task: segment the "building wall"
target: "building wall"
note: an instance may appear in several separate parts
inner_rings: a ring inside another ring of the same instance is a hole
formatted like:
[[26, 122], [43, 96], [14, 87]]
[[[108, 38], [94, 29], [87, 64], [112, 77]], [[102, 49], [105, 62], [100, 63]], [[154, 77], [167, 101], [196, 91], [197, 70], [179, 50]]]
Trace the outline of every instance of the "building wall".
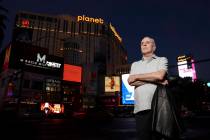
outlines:
[[[105, 22], [101, 23], [97, 23], [82, 21], [78, 21], [78, 16], [63, 15], [53, 16], [49, 15], [26, 12], [19, 12], [16, 17], [16, 22], [14, 27], [14, 31], [13, 42], [22, 40], [18, 38], [17, 37], [19, 33], [22, 38], [21, 32], [24, 31], [23, 35], [26, 34], [26, 40], [22, 39], [24, 41], [40, 47], [46, 48], [49, 50], [49, 54], [52, 55], [59, 56], [64, 58], [64, 63], [82, 66], [83, 70], [82, 77], [82, 85], [84, 93], [95, 95], [104, 93], [101, 81], [105, 75], [112, 75], [116, 74], [116, 69], [118, 65], [122, 65], [127, 64], [127, 53], [124, 45], [115, 30], [111, 24]], [[96, 75], [96, 77], [92, 77], [91, 75]]]
[[[78, 54], [82, 54], [82, 58], [79, 57], [77, 58], [81, 60], [76, 63], [80, 64], [84, 64], [93, 63], [96, 58], [100, 56], [101, 58], [104, 54], [107, 64], [120, 64], [127, 63], [127, 54], [123, 45], [123, 43], [118, 40], [114, 35], [108, 23], [98, 24], [100, 23], [82, 22], [78, 22], [77, 17], [61, 15], [62, 16], [54, 16], [24, 12], [21, 12], [17, 14], [15, 27], [14, 31], [18, 28], [31, 30], [32, 34], [31, 41], [33, 45], [38, 46], [44, 47], [49, 49], [49, 54], [60, 56], [64, 56], [64, 53], [67, 52], [75, 51], [75, 49], [69, 49], [69, 45], [65, 46], [66, 42], [71, 42], [77, 44], [78, 48], [76, 48], [79, 53]], [[67, 59], [73, 58], [71, 54], [64, 57], [71, 57]], [[24, 21], [29, 23], [24, 26]], [[15, 37], [12, 39], [15, 40]]]

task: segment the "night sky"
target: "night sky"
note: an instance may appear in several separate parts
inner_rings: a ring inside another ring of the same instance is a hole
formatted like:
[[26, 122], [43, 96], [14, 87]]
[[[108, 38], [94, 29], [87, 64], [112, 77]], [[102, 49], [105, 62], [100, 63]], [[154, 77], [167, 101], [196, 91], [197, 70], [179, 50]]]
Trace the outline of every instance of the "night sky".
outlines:
[[[131, 63], [140, 59], [141, 57], [139, 46], [140, 39], [144, 36], [152, 36], [156, 41], [157, 49], [156, 54], [159, 56], [166, 56], [169, 60], [169, 65], [176, 65], [176, 56], [184, 54], [191, 54], [195, 60], [210, 59], [210, 1], [206, 0], [174, 0], [173, 2], [169, 0], [132, 0], [125, 2], [118, 0], [108, 0], [104, 1], [94, 0], [24, 0], [3, 0], [1, 5], [9, 10], [8, 17], [7, 25], [6, 36], [4, 44], [8, 44], [11, 39], [12, 28], [14, 23], [14, 18], [17, 11], [25, 11], [50, 14], [52, 15], [56, 14], [60, 15], [62, 14], [75, 16], [84, 14], [90, 17], [98, 17], [103, 18], [106, 22], [110, 22], [114, 25], [121, 36], [128, 53], [128, 62]], [[203, 63], [196, 64], [197, 75], [199, 79], [208, 80], [210, 81], [210, 62], [205, 62]], [[177, 67], [168, 69], [170, 74], [177, 74]]]

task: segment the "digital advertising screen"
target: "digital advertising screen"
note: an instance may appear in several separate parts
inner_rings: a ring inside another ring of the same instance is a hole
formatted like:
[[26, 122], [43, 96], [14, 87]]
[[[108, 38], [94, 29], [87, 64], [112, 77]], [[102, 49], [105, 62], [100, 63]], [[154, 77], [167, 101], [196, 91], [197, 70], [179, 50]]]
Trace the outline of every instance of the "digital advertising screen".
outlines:
[[194, 62], [192, 59], [192, 63], [190, 69], [187, 63], [187, 61], [178, 62], [178, 68], [179, 76], [183, 78], [186, 77], [190, 77], [193, 79], [191, 80], [196, 80], [197, 78], [195, 68], [195, 66], [193, 62]]
[[34, 46], [26, 43], [17, 42], [13, 44], [12, 43], [11, 52], [9, 66], [9, 68], [20, 69], [24, 69], [24, 71], [27, 71], [42, 74], [57, 76], [62, 77], [63, 69], [63, 59], [64, 58], [51, 55], [48, 54], [48, 49], [39, 47], [38, 46]]
[[64, 105], [62, 104], [57, 104], [46, 102], [45, 103], [41, 103], [40, 109], [42, 110], [40, 111], [45, 111], [43, 110], [48, 109], [49, 111], [49, 113], [56, 114], [64, 113]]
[[127, 80], [129, 76], [129, 74], [123, 74], [122, 77], [122, 87], [121, 85], [122, 91], [122, 96], [121, 101], [123, 105], [129, 105], [134, 104], [134, 86], [130, 86], [127, 81]]
[[105, 92], [113, 92], [120, 91], [120, 77], [118, 76], [106, 76], [105, 79]]
[[76, 66], [67, 64], [64, 64], [64, 67], [63, 80], [68, 81], [75, 82], [79, 82], [79, 83], [81, 82], [82, 74], [82, 68], [80, 66]]

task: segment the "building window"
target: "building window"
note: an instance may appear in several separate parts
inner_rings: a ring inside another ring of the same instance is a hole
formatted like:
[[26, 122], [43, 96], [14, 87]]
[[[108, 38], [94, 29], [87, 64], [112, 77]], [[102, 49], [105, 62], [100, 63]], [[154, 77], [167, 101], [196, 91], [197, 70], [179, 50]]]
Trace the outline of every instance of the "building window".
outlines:
[[30, 80], [24, 80], [23, 87], [24, 88], [30, 88]]
[[101, 34], [105, 34], [106, 27], [104, 26], [106, 25], [102, 25]]
[[63, 32], [67, 32], [68, 30], [68, 21], [64, 20], [63, 23]]
[[71, 24], [71, 33], [75, 33], [76, 23], [72, 21]]
[[38, 20], [40, 21], [44, 21], [45, 19], [46, 18], [42, 16], [38, 16]]
[[91, 23], [87, 23], [87, 33], [91, 33]]
[[82, 31], [82, 23], [84, 22], [80, 22], [79, 25], [79, 29], [78, 33], [81, 33]]
[[98, 24], [95, 24], [95, 26], [94, 30], [95, 34], [98, 34]]
[[38, 16], [34, 15], [29, 15], [30, 20], [31, 19], [36, 20], [36, 17]]
[[47, 16], [46, 21], [51, 23], [52, 21], [53, 23], [53, 18], [49, 17], [48, 18]]
[[28, 18], [28, 15], [24, 13], [21, 13], [20, 16], [22, 18]]
[[43, 88], [43, 82], [39, 81], [32, 81], [31, 89], [33, 89], [42, 90]]
[[1, 86], [2, 88], [5, 87], [5, 78], [3, 78], [1, 82]]
[[83, 33], [84, 31], [84, 22], [81, 22], [82, 27], [83, 28], [81, 29]]

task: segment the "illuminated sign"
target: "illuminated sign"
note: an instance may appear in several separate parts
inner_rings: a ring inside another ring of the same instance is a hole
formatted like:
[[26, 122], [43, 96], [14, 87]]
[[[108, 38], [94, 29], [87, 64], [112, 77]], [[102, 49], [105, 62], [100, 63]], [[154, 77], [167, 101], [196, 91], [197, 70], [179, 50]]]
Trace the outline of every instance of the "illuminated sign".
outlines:
[[123, 74], [122, 77], [122, 101], [121, 101], [123, 105], [128, 104], [134, 104], [134, 86], [130, 86], [127, 81], [127, 80], [129, 76], [129, 74]]
[[25, 19], [21, 21], [22, 28], [23, 27], [29, 27], [30, 23], [29, 20], [25, 20]]
[[64, 64], [64, 67], [63, 80], [68, 81], [77, 82], [81, 82], [82, 67], [81, 69], [81, 67], [67, 64]]
[[9, 64], [9, 68], [18, 69], [24, 68], [24, 71], [32, 72], [49, 75], [58, 76], [62, 77], [63, 73], [63, 58], [51, 55], [48, 54], [48, 49], [35, 46], [22, 42], [15, 42], [13, 45], [12, 43], [11, 52]]
[[117, 32], [115, 28], [114, 29], [114, 25], [113, 27], [111, 23], [110, 22], [110, 27], [115, 36], [117, 37], [120, 42], [122, 42], [122, 38], [120, 36]]
[[178, 62], [188, 61], [192, 59], [190, 56], [182, 55], [183, 56], [178, 56], [177, 59]]
[[104, 20], [100, 18], [94, 18], [88, 17], [84, 15], [80, 16], [77, 16], [77, 20], [78, 22], [82, 21], [96, 23], [103, 24], [104, 22]]
[[3, 70], [4, 70], [8, 69], [9, 65], [10, 56], [11, 50], [11, 46], [10, 44], [9, 48], [6, 49], [6, 53], [3, 66]]
[[37, 62], [41, 62], [46, 63], [45, 61], [46, 59], [46, 55], [44, 55], [41, 57], [40, 53], [37, 53]]
[[111, 76], [109, 77], [105, 77], [105, 92], [111, 92], [120, 91], [120, 77], [116, 76]]
[[36, 61], [24, 59], [23, 58], [19, 60], [21, 61], [19, 62], [23, 62], [27, 65], [36, 66], [40, 67], [40, 66], [44, 68], [44, 67], [59, 68], [61, 67], [61, 64], [59, 63], [54, 62], [46, 61], [46, 55], [44, 55], [41, 57], [40, 53], [37, 53], [37, 57]]
[[207, 86], [210, 87], [210, 82], [209, 83], [208, 81]]
[[37, 53], [37, 62], [47, 63], [46, 64], [46, 66], [56, 68], [60, 68], [61, 66], [61, 64], [59, 63], [54, 62], [46, 61], [46, 55], [44, 55], [41, 57], [40, 53]]
[[43, 111], [46, 109], [50, 109], [49, 110], [50, 115], [52, 113], [53, 114], [57, 114], [64, 113], [64, 105], [62, 104], [56, 104], [45, 102], [46, 103], [41, 103], [40, 110]]
[[193, 81], [197, 79], [195, 67], [194, 60], [189, 56], [188, 56], [182, 55], [184, 56], [179, 56], [177, 59], [178, 68], [179, 76], [183, 78], [186, 77], [191, 77]]

